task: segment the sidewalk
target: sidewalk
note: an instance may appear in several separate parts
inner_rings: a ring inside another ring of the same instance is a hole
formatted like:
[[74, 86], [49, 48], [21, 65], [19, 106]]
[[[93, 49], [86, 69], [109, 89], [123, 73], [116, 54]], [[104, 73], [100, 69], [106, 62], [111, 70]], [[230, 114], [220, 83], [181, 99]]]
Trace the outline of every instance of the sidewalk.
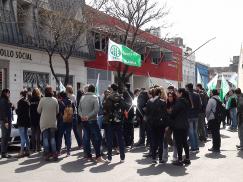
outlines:
[[[71, 157], [67, 158], [64, 155], [58, 163], [47, 163], [41, 160], [37, 154], [30, 157], [31, 158], [4, 160], [0, 159], [0, 181], [3, 182], [60, 182], [74, 182], [78, 181], [85, 182], [131, 182], [129, 181], [148, 182], [152, 181], [156, 182], [160, 181], [171, 182], [184, 182], [224, 182], [243, 181], [243, 152], [237, 151], [235, 146], [238, 142], [237, 133], [233, 133], [225, 130], [221, 130], [222, 138], [222, 152], [219, 154], [212, 154], [207, 151], [211, 146], [211, 141], [207, 142], [204, 147], [200, 147], [200, 153], [191, 157], [192, 161], [191, 165], [187, 167], [177, 167], [172, 165], [169, 160], [168, 164], [151, 166], [151, 159], [143, 158], [144, 148], [136, 148], [126, 154], [126, 159], [125, 163], [119, 164], [119, 156], [114, 156], [113, 160], [111, 164], [96, 164], [92, 162], [87, 162], [81, 157], [81, 153], [77, 151], [71, 152]], [[172, 153], [170, 153], [170, 160], [172, 159]], [[138, 134], [138, 130], [136, 130], [136, 137]], [[73, 143], [76, 144], [75, 140]]]

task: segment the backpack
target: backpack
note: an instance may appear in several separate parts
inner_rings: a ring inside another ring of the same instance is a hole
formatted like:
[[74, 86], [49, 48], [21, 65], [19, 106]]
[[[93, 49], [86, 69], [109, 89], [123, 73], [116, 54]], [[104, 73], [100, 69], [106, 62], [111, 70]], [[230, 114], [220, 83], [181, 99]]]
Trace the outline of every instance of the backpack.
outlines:
[[112, 103], [111, 106], [112, 107], [111, 110], [111, 114], [110, 121], [113, 122], [121, 122], [123, 118], [123, 112], [122, 97], [118, 94], [114, 94], [112, 98], [110, 98]]
[[64, 110], [63, 121], [66, 123], [71, 123], [73, 119], [73, 107], [69, 106], [66, 106]]
[[231, 101], [230, 108], [236, 108], [237, 107], [237, 103], [236, 98], [232, 98]]
[[222, 102], [219, 100], [215, 98], [213, 98], [216, 102], [216, 109], [214, 113], [215, 119], [216, 119], [221, 122], [222, 121], [224, 121], [226, 117], [226, 111], [225, 107], [224, 107]]

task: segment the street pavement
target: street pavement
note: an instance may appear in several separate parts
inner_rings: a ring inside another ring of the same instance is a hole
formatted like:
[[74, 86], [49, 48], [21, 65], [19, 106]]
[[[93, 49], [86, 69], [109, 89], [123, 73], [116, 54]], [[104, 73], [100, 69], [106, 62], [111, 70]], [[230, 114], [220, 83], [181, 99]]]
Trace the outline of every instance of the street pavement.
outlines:
[[[216, 154], [208, 152], [208, 150], [211, 146], [211, 140], [204, 144], [201, 144], [200, 153], [191, 156], [192, 164], [186, 167], [179, 167], [171, 165], [172, 153], [170, 153], [170, 161], [166, 164], [151, 166], [151, 159], [144, 158], [143, 156], [146, 151], [144, 148], [136, 148], [127, 153], [125, 163], [120, 163], [119, 156], [114, 156], [111, 164], [97, 164], [93, 162], [89, 162], [84, 159], [82, 151], [72, 151], [70, 158], [64, 155], [63, 154], [58, 162], [45, 162], [40, 158], [41, 154], [32, 154], [29, 158], [4, 160], [6, 159], [0, 159], [0, 182], [80, 182], [131, 182], [144, 182], [156, 181], [177, 182], [226, 182], [243, 181], [243, 151], [237, 151], [235, 145], [238, 144], [238, 140], [237, 133], [233, 133], [225, 130], [221, 130], [222, 140], [222, 149], [221, 153]], [[137, 128], [135, 132], [137, 140], [138, 132]], [[72, 142], [76, 145], [75, 141]]]

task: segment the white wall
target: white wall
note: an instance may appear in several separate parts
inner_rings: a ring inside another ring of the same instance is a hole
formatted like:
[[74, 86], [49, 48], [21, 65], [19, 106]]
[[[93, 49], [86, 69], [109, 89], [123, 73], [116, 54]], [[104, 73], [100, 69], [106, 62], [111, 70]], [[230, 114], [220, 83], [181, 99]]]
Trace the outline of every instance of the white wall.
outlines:
[[[56, 83], [53, 76], [52, 77], [51, 71], [49, 65], [47, 53], [39, 51], [8, 46], [1, 44], [0, 43], [0, 48], [7, 49], [22, 51], [24, 52], [31, 53], [32, 57], [32, 61], [26, 60], [20, 60], [15, 58], [11, 58], [1, 57], [0, 55], [0, 59], [2, 58], [6, 59], [10, 61], [9, 74], [9, 82], [11, 93], [11, 99], [15, 104], [18, 99], [19, 97], [19, 93], [23, 88], [23, 71], [31, 71], [38, 72], [49, 73], [50, 77], [49, 81], [51, 86], [55, 89], [56, 87]], [[84, 61], [81, 59], [73, 58], [71, 59], [70, 60], [70, 75], [74, 76], [74, 81], [75, 93], [76, 91], [76, 83], [79, 82], [85, 84], [87, 83], [87, 70], [84, 66]], [[57, 55], [55, 55], [53, 61], [54, 68], [56, 73], [59, 74], [65, 74], [65, 67], [64, 63], [61, 58]]]

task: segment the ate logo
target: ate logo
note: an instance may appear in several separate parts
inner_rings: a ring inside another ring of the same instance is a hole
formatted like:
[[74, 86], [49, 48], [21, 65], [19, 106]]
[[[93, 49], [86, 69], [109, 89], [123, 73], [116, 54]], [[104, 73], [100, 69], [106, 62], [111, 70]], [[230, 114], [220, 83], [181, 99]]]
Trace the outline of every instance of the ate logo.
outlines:
[[115, 58], [119, 58], [121, 56], [121, 52], [120, 48], [114, 45], [112, 45], [111, 48], [111, 52], [112, 56], [117, 57]]

